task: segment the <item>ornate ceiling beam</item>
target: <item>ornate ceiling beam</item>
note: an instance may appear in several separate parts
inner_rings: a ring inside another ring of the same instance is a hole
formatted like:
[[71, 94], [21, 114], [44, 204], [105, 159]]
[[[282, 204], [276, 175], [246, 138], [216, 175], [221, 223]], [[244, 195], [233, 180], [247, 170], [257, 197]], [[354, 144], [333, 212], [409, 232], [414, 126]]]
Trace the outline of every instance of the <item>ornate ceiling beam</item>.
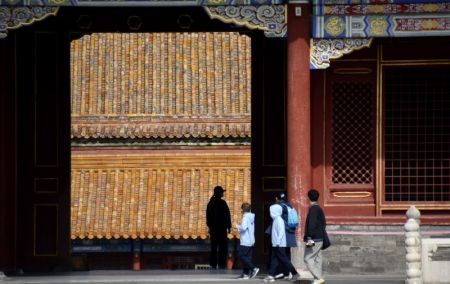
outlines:
[[322, 5], [356, 5], [363, 4], [361, 5], [376, 4], [385, 3], [394, 4], [425, 3], [445, 3], [449, 1], [447, 0], [411, 0], [407, 1], [403, 0], [391, 0], [387, 1], [373, 0], [312, 0], [311, 2], [312, 4], [317, 6]]
[[329, 16], [334, 15], [339, 16], [378, 15], [391, 15], [396, 14], [400, 15], [411, 14], [441, 14], [450, 12], [450, 3], [415, 3], [393, 4], [363, 4], [329, 5], [319, 5], [313, 6], [313, 14], [317, 16]]
[[212, 19], [217, 19], [226, 23], [231, 23], [249, 28], [263, 30], [267, 37], [287, 37], [287, 9], [285, 5], [264, 5], [262, 6], [205, 6], [204, 8]]
[[16, 29], [20, 27], [25, 25], [29, 25], [33, 23], [44, 19], [51, 15], [55, 15], [60, 7], [36, 6], [27, 7], [25, 6], [0, 6], [0, 39], [7, 37], [7, 31], [12, 29]]
[[327, 69], [330, 65], [330, 60], [339, 58], [346, 54], [348, 54], [352, 52], [366, 47], [370, 47], [373, 38], [366, 38], [364, 39], [311, 39], [310, 48], [311, 48], [310, 55], [310, 69]]
[[244, 5], [253, 5], [251, 6], [268, 5], [283, 4], [286, 0], [144, 0], [136, 1], [138, 0], [94, 0], [0, 0], [0, 6], [29, 6], [33, 5], [40, 6], [79, 6], [102, 7], [177, 7], [184, 6], [182, 7], [205, 6]]
[[368, 15], [348, 16], [350, 15], [340, 16], [335, 15], [329, 16], [313, 16], [313, 27], [312, 36], [315, 38], [361, 38], [384, 37], [412, 37], [435, 36], [446, 36], [450, 35], [450, 14], [397, 14], [393, 15]]

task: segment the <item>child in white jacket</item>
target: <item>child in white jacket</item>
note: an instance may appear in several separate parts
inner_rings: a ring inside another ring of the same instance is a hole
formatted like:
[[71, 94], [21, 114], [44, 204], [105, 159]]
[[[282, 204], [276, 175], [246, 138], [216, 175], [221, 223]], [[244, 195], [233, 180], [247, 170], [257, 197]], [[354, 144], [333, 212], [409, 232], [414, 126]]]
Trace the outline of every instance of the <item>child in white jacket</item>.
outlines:
[[259, 273], [259, 268], [255, 267], [252, 261], [252, 252], [253, 246], [255, 242], [254, 231], [254, 224], [255, 214], [251, 213], [251, 205], [248, 203], [243, 203], [241, 207], [243, 215], [242, 219], [241, 224], [237, 225], [236, 227], [240, 233], [240, 244], [238, 254], [243, 266], [243, 272], [239, 278], [240, 279], [248, 279], [253, 278]]
[[298, 275], [298, 273], [287, 256], [286, 253], [286, 233], [285, 222], [282, 217], [282, 212], [283, 210], [280, 204], [275, 204], [270, 207], [270, 215], [273, 220], [271, 233], [272, 245], [270, 267], [268, 272], [268, 276], [264, 280], [264, 282], [274, 282], [277, 269], [280, 263], [283, 267], [282, 271], [288, 271], [289, 275], [285, 279], [289, 280], [293, 279], [293, 277]]

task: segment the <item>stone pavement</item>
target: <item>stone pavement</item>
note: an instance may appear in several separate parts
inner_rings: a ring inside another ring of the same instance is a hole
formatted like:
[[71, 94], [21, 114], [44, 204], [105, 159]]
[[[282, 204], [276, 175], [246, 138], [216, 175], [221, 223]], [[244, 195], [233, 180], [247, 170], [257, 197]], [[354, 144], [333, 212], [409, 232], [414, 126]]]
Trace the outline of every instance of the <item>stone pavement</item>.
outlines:
[[[190, 283], [195, 282], [221, 284], [250, 282], [251, 283], [263, 283], [264, 273], [259, 274], [255, 279], [247, 280], [237, 280], [236, 278], [241, 271], [236, 270], [232, 271], [222, 270], [215, 271], [203, 270], [156, 270], [134, 271], [119, 271], [100, 271], [78, 272], [56, 273], [49, 274], [29, 275], [11, 276], [0, 278], [1, 283], [47, 284], [66, 283], [77, 284], [85, 283], [108, 284], [122, 283], [127, 284], [162, 283]], [[326, 284], [404, 284], [404, 276], [398, 275], [326, 275]], [[296, 281], [297, 284], [310, 284], [311, 280], [306, 280]], [[280, 280], [274, 283], [292, 283], [292, 282]]]

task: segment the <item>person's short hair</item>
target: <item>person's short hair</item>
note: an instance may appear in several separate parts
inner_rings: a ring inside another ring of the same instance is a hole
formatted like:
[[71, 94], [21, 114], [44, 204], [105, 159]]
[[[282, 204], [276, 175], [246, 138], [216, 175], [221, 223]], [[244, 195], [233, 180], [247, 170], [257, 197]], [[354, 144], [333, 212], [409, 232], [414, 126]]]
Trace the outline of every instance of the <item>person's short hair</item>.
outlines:
[[287, 199], [287, 197], [285, 193], [284, 192], [280, 192], [276, 194], [276, 198], [279, 200], [283, 200], [286, 201]]
[[241, 209], [245, 212], [250, 212], [251, 208], [251, 205], [248, 203], [246, 202], [241, 205]]
[[308, 198], [312, 201], [317, 201], [320, 195], [318, 191], [314, 189], [310, 189], [312, 190], [309, 190], [308, 194]]

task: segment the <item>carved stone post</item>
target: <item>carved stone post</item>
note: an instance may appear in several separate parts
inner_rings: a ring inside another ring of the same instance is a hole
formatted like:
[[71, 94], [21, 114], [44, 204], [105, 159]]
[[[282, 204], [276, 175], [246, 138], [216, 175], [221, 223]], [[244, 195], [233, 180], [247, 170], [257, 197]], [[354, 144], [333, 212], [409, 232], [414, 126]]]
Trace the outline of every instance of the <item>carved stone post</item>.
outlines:
[[405, 225], [406, 237], [405, 243], [406, 245], [406, 263], [407, 269], [406, 273], [407, 277], [405, 283], [406, 284], [422, 284], [423, 282], [422, 278], [421, 261], [421, 238], [419, 230], [420, 230], [420, 212], [415, 206], [411, 206], [407, 211], [406, 215], [408, 219]]

